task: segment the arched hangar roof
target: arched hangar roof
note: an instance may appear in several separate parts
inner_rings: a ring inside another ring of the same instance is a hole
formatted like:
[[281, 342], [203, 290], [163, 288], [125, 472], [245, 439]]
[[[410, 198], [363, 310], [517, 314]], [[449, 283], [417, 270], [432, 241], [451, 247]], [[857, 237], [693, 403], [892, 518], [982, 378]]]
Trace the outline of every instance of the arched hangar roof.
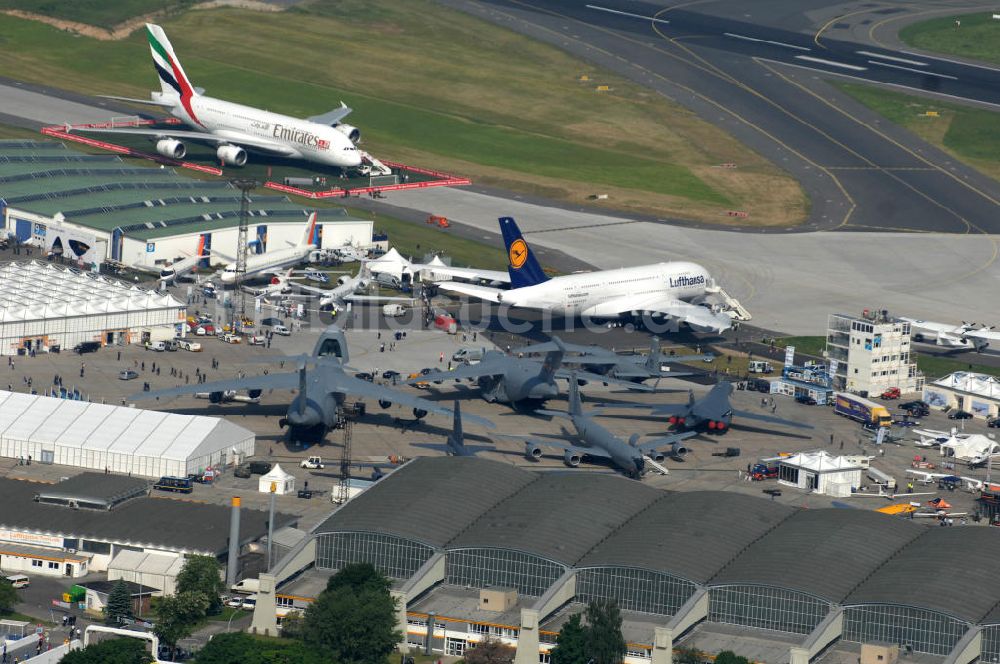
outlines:
[[317, 534], [340, 531], [362, 531], [383, 533], [422, 542], [435, 547], [442, 547], [477, 518], [499, 502], [522, 489], [536, 479], [535, 474], [504, 463], [471, 457], [422, 457], [413, 460], [376, 483], [357, 498], [348, 502], [315, 530]]
[[696, 491], [666, 494], [637, 514], [609, 537], [599, 543], [578, 562], [577, 567], [616, 566], [635, 567], [671, 574], [698, 583], [705, 583], [743, 550], [794, 513], [795, 509], [769, 500], [723, 491]]
[[625, 477], [574, 472], [540, 474], [536, 480], [486, 512], [449, 544], [449, 549], [486, 547], [523, 551], [571, 566], [599, 542], [616, 530], [624, 522], [662, 496], [662, 492]]
[[807, 593], [835, 602], [840, 602], [886, 560], [924, 532], [924, 528], [909, 521], [875, 512], [850, 509], [817, 509], [799, 511], [749, 547], [716, 575], [710, 582], [714, 585], [733, 583], [759, 583]]

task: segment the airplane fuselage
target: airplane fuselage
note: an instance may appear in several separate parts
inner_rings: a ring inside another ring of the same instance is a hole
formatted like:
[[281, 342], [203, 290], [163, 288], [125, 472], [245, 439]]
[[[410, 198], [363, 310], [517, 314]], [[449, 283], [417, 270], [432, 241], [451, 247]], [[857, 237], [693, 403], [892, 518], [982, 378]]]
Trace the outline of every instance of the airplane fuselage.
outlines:
[[216, 137], [231, 140], [234, 145], [241, 145], [240, 139], [249, 137], [281, 145], [293, 151], [288, 157], [344, 168], [357, 168], [361, 163], [360, 152], [348, 136], [333, 127], [203, 95], [193, 95], [185, 105], [180, 100], [170, 109], [170, 113], [195, 130], [204, 131]]
[[524, 401], [531, 401], [540, 403], [557, 396], [559, 391], [553, 380], [548, 380], [541, 375], [542, 363], [538, 362], [523, 361], [515, 364], [511, 364], [502, 376], [483, 376], [478, 379], [478, 384], [484, 399], [490, 402], [494, 402], [514, 404]]
[[[306, 261], [310, 253], [316, 249], [315, 245], [307, 245], [274, 250], [263, 254], [248, 256], [245, 278], [249, 278], [262, 273], [292, 267]], [[236, 279], [236, 263], [230, 263], [224, 270], [221, 276], [222, 284], [233, 284]]]
[[542, 283], [506, 291], [499, 295], [499, 301], [510, 306], [544, 310], [567, 316], [586, 316], [598, 318], [620, 318], [620, 311], [615, 301], [627, 297], [667, 295], [680, 300], [688, 301], [704, 295], [712, 281], [706, 269], [691, 262], [671, 262], [627, 268], [583, 273], [554, 277]]
[[591, 417], [577, 415], [572, 417], [572, 422], [579, 438], [588, 447], [598, 448], [609, 454], [612, 463], [631, 477], [637, 477], [642, 474], [645, 463], [642, 454], [599, 424]]

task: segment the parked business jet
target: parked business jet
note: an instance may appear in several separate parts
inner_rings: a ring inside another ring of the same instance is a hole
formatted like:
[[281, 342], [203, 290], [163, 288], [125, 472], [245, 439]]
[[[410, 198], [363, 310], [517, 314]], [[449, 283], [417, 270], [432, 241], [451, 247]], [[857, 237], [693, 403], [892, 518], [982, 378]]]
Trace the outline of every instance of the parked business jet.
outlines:
[[620, 269], [580, 273], [550, 278], [544, 273], [512, 217], [498, 219], [509, 259], [508, 272], [512, 289], [506, 290], [450, 281], [440, 282], [438, 286], [441, 290], [459, 293], [515, 307], [549, 311], [562, 315], [606, 319], [617, 319], [639, 314], [645, 314], [686, 324], [698, 331], [721, 332], [732, 327], [732, 317], [724, 312], [718, 312], [706, 305], [713, 281], [705, 268], [690, 262], [671, 262]]
[[[317, 248], [314, 242], [316, 222], [316, 214], [314, 211], [309, 217], [303, 228], [303, 233], [298, 243], [287, 248], [273, 250], [262, 254], [248, 255], [244, 279], [264, 274], [277, 274], [285, 269], [306, 261], [312, 252]], [[236, 280], [236, 265], [235, 261], [228, 264], [224, 269], [221, 275], [222, 284], [233, 284]]]
[[206, 96], [203, 89], [192, 86], [161, 27], [146, 23], [146, 33], [162, 91], [151, 93], [151, 100], [111, 96], [107, 98], [161, 107], [183, 122], [187, 128], [169, 129], [130, 127], [78, 129], [79, 131], [146, 135], [155, 140], [155, 149], [161, 155], [174, 159], [183, 159], [187, 152], [185, 139], [217, 145], [217, 159], [227, 165], [242, 166], [247, 162], [247, 150], [289, 158], [305, 160], [346, 169], [358, 168], [362, 162], [362, 155], [356, 146], [362, 136], [357, 128], [341, 122], [352, 110], [344, 104], [328, 113], [308, 118], [304, 120]]
[[900, 320], [910, 323], [913, 342], [933, 343], [939, 346], [961, 349], [975, 350], [979, 352], [986, 349], [992, 341], [1000, 341], [1000, 331], [994, 331], [993, 326], [979, 325], [964, 322], [959, 326], [904, 317], [900, 317]]
[[195, 269], [204, 260], [208, 259], [210, 254], [210, 250], [204, 247], [204, 241], [199, 243], [198, 252], [193, 255], [184, 257], [165, 266], [160, 270], [159, 279], [164, 286], [174, 283], [179, 279]]

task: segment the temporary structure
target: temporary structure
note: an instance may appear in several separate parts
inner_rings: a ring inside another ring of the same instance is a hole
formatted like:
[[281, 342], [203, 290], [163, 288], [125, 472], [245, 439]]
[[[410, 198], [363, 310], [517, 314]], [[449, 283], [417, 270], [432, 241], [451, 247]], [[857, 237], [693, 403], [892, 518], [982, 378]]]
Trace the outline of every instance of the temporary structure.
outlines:
[[273, 484], [276, 495], [283, 495], [295, 492], [295, 477], [281, 469], [280, 464], [276, 464], [267, 474], [263, 475], [259, 478], [259, 491], [263, 493], [271, 493]]

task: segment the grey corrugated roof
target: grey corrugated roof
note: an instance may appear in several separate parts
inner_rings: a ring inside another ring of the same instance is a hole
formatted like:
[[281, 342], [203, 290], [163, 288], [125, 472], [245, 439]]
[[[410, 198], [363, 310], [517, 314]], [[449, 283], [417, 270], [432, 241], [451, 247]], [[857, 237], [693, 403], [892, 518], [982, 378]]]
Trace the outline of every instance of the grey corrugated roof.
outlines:
[[436, 547], [442, 547], [487, 510], [534, 480], [535, 474], [504, 463], [471, 457], [422, 457], [414, 460], [377, 483], [335, 513], [313, 532], [320, 533], [339, 531], [365, 531], [385, 533], [423, 542]]
[[878, 569], [845, 600], [844, 605], [864, 603], [887, 603], [908, 605], [941, 611], [972, 622], [982, 621], [988, 614], [996, 615], [994, 608], [1000, 596], [1000, 576], [995, 556], [1000, 544], [1000, 531], [991, 527], [933, 527], [914, 540]]
[[448, 549], [471, 547], [493, 547], [524, 551], [569, 565], [573, 564], [589, 550], [634, 515], [662, 496], [662, 492], [621, 476], [597, 475], [589, 473], [546, 473], [483, 515], [449, 544]]
[[[79, 509], [33, 502], [39, 487], [37, 483], [0, 477], [0, 528], [61, 536], [144, 546], [154, 546], [171, 551], [178, 550], [216, 555], [226, 552], [231, 508], [225, 506], [164, 498], [144, 497], [129, 501], [110, 511]], [[259, 539], [267, 530], [267, 512], [243, 508], [241, 516], [240, 541], [246, 543]], [[275, 514], [275, 527], [297, 524], [297, 517], [284, 514]]]
[[[871, 511], [836, 509], [802, 510], [791, 516], [736, 558], [711, 580], [712, 584], [735, 583], [761, 583], [809, 593], [838, 603], [888, 558], [925, 531], [923, 527], [906, 520]], [[911, 579], [914, 584], [923, 580]]]
[[629, 566], [670, 573], [697, 583], [705, 583], [740, 552], [795, 512], [793, 508], [768, 500], [729, 492], [713, 491], [698, 491], [667, 494], [634, 517], [583, 557], [576, 567], [606, 566]]
[[43, 500], [47, 497], [55, 499], [72, 500], [89, 503], [101, 503], [113, 505], [138, 496], [147, 493], [150, 485], [146, 480], [129, 476], [91, 472], [85, 472], [52, 485], [36, 485], [38, 494]]

